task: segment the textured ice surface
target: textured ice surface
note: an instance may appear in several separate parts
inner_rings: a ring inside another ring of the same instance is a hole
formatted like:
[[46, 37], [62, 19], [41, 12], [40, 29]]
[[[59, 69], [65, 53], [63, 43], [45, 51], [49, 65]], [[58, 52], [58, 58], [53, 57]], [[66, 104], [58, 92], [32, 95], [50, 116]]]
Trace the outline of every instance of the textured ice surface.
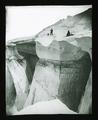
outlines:
[[71, 110], [64, 104], [58, 99], [53, 99], [55, 100], [45, 101], [40, 102], [33, 104], [35, 105], [31, 105], [25, 108], [19, 112], [17, 113], [15, 113], [15, 115], [19, 115], [30, 114], [77, 114], [77, 113]]

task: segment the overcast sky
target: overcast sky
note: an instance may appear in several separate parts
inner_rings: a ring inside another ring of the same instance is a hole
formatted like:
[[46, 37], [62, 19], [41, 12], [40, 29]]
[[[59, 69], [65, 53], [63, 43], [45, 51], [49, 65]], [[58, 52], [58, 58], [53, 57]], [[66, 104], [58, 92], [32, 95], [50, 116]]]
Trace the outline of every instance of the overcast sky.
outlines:
[[23, 7], [19, 6], [13, 7], [6, 6], [6, 12], [7, 10], [6, 17], [6, 41], [17, 38], [22, 37], [27, 37], [36, 35], [39, 32], [44, 28], [56, 22], [61, 19], [65, 18], [69, 15], [73, 16], [74, 15], [82, 12], [93, 6], [89, 5], [83, 5], [81, 6], [21, 6]]

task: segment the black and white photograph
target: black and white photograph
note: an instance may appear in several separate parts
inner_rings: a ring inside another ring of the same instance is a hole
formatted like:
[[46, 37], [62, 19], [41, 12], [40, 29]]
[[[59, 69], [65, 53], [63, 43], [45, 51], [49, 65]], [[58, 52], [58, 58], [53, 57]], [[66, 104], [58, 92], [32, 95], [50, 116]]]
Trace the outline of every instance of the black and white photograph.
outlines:
[[32, 115], [37, 114], [35, 115], [46, 114], [52, 115], [59, 114], [76, 114], [74, 115], [83, 114], [92, 114], [92, 5], [49, 5], [51, 6], [45, 5], [44, 6], [38, 5], [34, 5], [36, 6], [30, 5], [32, 6], [5, 6], [6, 14], [6, 41], [5, 52], [6, 56], [5, 63], [6, 72], [5, 87], [6, 115], [16, 116], [23, 115]]

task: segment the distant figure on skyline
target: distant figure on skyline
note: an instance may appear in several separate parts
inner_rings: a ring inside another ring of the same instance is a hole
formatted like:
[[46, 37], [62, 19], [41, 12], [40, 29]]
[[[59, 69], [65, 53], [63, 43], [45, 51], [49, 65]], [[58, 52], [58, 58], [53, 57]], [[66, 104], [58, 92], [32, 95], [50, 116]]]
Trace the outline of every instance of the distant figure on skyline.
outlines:
[[66, 36], [66, 37], [71, 35], [69, 29]]
[[50, 35], [53, 35], [53, 29], [50, 30]]
[[68, 31], [66, 37], [74, 35], [75, 34], [70, 33], [69, 29]]

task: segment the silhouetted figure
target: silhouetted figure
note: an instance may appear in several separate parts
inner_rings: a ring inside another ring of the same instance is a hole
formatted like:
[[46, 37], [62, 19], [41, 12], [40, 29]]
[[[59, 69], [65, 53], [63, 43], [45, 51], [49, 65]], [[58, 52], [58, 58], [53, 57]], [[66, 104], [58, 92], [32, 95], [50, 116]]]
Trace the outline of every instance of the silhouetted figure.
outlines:
[[53, 29], [50, 30], [50, 35], [53, 35]]
[[70, 33], [69, 29], [68, 31], [66, 37], [74, 35], [75, 34]]
[[69, 30], [68, 31], [66, 37], [70, 36], [71, 34]]

